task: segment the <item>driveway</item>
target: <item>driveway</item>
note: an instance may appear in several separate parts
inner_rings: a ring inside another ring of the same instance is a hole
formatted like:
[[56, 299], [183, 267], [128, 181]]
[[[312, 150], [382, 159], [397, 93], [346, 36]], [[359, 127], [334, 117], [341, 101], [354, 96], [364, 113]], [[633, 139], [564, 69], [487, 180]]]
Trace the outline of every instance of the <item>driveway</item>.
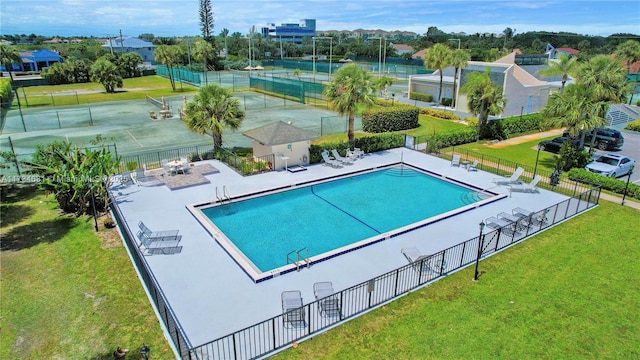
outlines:
[[[623, 133], [624, 139], [624, 144], [621, 150], [612, 150], [606, 151], [596, 150], [595, 155], [599, 155], [607, 153], [614, 153], [630, 157], [636, 161], [635, 169], [631, 177], [630, 182], [640, 185], [640, 133], [623, 130], [619, 130]], [[621, 180], [627, 181], [627, 175], [619, 178]]]

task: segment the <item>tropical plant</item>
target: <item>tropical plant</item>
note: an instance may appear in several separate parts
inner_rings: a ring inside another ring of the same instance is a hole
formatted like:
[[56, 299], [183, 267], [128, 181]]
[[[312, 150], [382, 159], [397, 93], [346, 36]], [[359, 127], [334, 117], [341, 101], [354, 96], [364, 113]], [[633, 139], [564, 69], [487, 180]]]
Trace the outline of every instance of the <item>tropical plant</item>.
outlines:
[[114, 93], [116, 88], [123, 86], [123, 80], [115, 64], [103, 57], [95, 61], [91, 68], [91, 80], [99, 83], [103, 85], [107, 93]]
[[[627, 81], [627, 75], [625, 70], [621, 63], [604, 55], [596, 55], [587, 62], [580, 66], [576, 79], [577, 83], [592, 89], [591, 95], [594, 97], [595, 102], [615, 103], [626, 102], [626, 95], [631, 91], [630, 82]], [[608, 109], [607, 107], [597, 109], [600, 116], [604, 117]]]
[[564, 91], [565, 85], [568, 79], [569, 75], [575, 75], [578, 65], [576, 58], [567, 56], [566, 54], [558, 53], [559, 61], [550, 62], [548, 67], [540, 70], [537, 73], [543, 76], [562, 76], [561, 83], [561, 93]]
[[452, 51], [449, 47], [443, 44], [435, 44], [432, 48], [428, 50], [424, 62], [425, 67], [428, 69], [435, 69], [439, 70], [440, 81], [439, 82], [439, 88], [437, 100], [438, 105], [442, 96], [443, 71], [446, 67], [450, 65]]
[[386, 76], [382, 76], [382, 77], [376, 80], [375, 83], [378, 89], [383, 91], [383, 98], [388, 98], [388, 89], [393, 83], [393, 79], [390, 77]]
[[456, 86], [458, 79], [458, 73], [460, 69], [464, 69], [468, 64], [470, 60], [470, 54], [465, 50], [460, 49], [453, 51], [450, 60], [450, 65], [454, 67], [455, 71], [454, 75], [453, 94], [452, 107], [455, 108], [457, 99], [456, 96]]
[[8, 45], [0, 42], [0, 61], [1, 63], [9, 74], [11, 80], [13, 83], [12, 70], [12, 64], [17, 63], [21, 63], [21, 59], [19, 51], [17, 47]]
[[632, 64], [640, 60], [640, 43], [636, 40], [627, 40], [627, 41], [618, 45], [615, 52], [616, 58], [625, 63], [627, 67], [627, 75], [631, 74], [630, 73], [630, 69]]
[[489, 75], [490, 71], [488, 67], [484, 73], [478, 72], [472, 72], [467, 75], [465, 84], [461, 87], [461, 91], [467, 94], [467, 105], [472, 114], [478, 117], [478, 138], [482, 137], [482, 131], [487, 123], [489, 115], [497, 115], [502, 113], [506, 105], [506, 99], [503, 93], [502, 87], [496, 86], [491, 80]]
[[199, 91], [187, 105], [185, 112], [184, 121], [188, 129], [200, 134], [211, 134], [216, 149], [222, 147], [223, 143], [222, 135], [225, 127], [234, 130], [238, 129], [241, 125], [245, 117], [245, 113], [241, 108], [239, 100], [233, 97], [231, 91], [221, 87], [217, 84], [211, 84], [201, 87]]
[[340, 68], [335, 74], [334, 80], [325, 88], [324, 94], [336, 111], [342, 115], [348, 115], [348, 139], [350, 144], [354, 144], [354, 118], [359, 105], [370, 106], [375, 102], [376, 97], [375, 95], [376, 87], [370, 73], [355, 64], [349, 64]]
[[140, 72], [139, 67], [143, 62], [142, 57], [136, 53], [132, 52], [130, 53], [126, 53], [120, 54], [119, 59], [117, 65], [120, 69], [123, 78], [131, 78], [140, 76]]
[[168, 75], [173, 92], [176, 90], [175, 79], [173, 75], [173, 68], [180, 63], [182, 56], [182, 52], [179, 46], [161, 45], [155, 49], [154, 57], [157, 63], [167, 66], [168, 71]]
[[207, 59], [212, 59], [215, 55], [215, 50], [213, 46], [208, 42], [203, 39], [198, 39], [193, 43], [192, 53], [193, 57], [197, 60], [203, 62], [205, 70], [208, 66], [207, 63]]
[[541, 117], [552, 127], [566, 127], [571, 137], [576, 138], [582, 133], [584, 138], [584, 130], [589, 130], [599, 126], [603, 125], [606, 120], [599, 115], [598, 107], [604, 107], [604, 103], [595, 101], [594, 93], [594, 89], [581, 84], [570, 84], [566, 88], [564, 93], [555, 93], [551, 95], [547, 104], [540, 112]]

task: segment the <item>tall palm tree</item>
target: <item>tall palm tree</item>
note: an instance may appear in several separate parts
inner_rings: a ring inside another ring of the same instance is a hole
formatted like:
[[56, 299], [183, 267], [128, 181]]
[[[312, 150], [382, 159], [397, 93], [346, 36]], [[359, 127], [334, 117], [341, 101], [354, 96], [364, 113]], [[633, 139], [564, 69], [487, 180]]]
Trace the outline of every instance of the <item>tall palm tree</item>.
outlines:
[[640, 42], [633, 40], [627, 40], [627, 41], [618, 45], [615, 53], [617, 58], [626, 63], [627, 67], [627, 75], [631, 74], [630, 73], [630, 68], [632, 64], [640, 60]]
[[324, 94], [330, 102], [336, 111], [342, 115], [348, 115], [348, 136], [349, 142], [352, 146], [355, 140], [354, 133], [354, 120], [355, 114], [359, 105], [369, 106], [373, 104], [376, 98], [375, 94], [376, 90], [376, 86], [369, 72], [354, 64], [342, 66], [335, 74], [334, 80], [324, 89]]
[[597, 109], [604, 105], [594, 100], [594, 89], [580, 84], [570, 84], [564, 93], [555, 93], [551, 95], [547, 104], [540, 112], [541, 117], [551, 125], [555, 127], [566, 127], [571, 137], [577, 138], [581, 133], [584, 137], [584, 130], [589, 130], [601, 125], [604, 123], [605, 119], [599, 116]]
[[167, 66], [168, 70], [168, 74], [172, 89], [174, 91], [176, 90], [175, 81], [173, 74], [173, 67], [179, 64], [183, 56], [183, 54], [179, 46], [171, 45], [161, 45], [156, 48], [154, 53], [154, 57], [157, 63]]
[[233, 97], [231, 91], [221, 87], [217, 84], [213, 83], [200, 88], [199, 92], [195, 95], [193, 100], [188, 103], [185, 112], [184, 121], [188, 129], [197, 133], [202, 134], [210, 133], [213, 139], [215, 148], [221, 148], [223, 144], [222, 135], [225, 127], [236, 131], [241, 125], [245, 117], [245, 113], [241, 108], [239, 100]]
[[467, 75], [465, 84], [461, 87], [461, 91], [467, 94], [467, 105], [469, 109], [474, 115], [478, 116], [478, 138], [480, 138], [482, 128], [486, 125], [489, 115], [497, 115], [503, 112], [507, 101], [504, 96], [502, 87], [495, 85], [491, 80], [489, 75], [490, 71], [488, 67], [485, 73], [473, 72]]
[[[619, 61], [614, 60], [605, 55], [597, 55], [592, 58], [586, 63], [580, 66], [576, 79], [577, 83], [581, 84], [592, 89], [595, 102], [601, 101], [611, 103], [618, 103], [626, 101], [626, 95], [630, 90], [630, 84], [627, 80], [627, 75], [625, 70]], [[606, 113], [606, 108], [604, 113], [598, 114], [603, 117]]]
[[376, 80], [375, 83], [378, 88], [378, 89], [383, 91], [383, 96], [386, 100], [388, 97], [388, 89], [393, 83], [393, 78], [386, 76], [382, 76], [382, 77]]
[[578, 67], [578, 63], [576, 62], [576, 58], [570, 57], [564, 54], [560, 53], [558, 54], [560, 61], [558, 62], [550, 62], [548, 67], [544, 69], [539, 70], [538, 73], [543, 76], [562, 76], [561, 83], [561, 88], [560, 93], [564, 92], [565, 85], [568, 79], [569, 75], [574, 75]]
[[450, 65], [450, 60], [452, 52], [450, 48], [443, 44], [436, 44], [430, 49], [428, 51], [425, 57], [424, 64], [427, 69], [435, 69], [439, 70], [440, 79], [439, 83], [439, 87], [437, 103], [439, 104], [441, 100], [442, 94], [443, 73], [443, 69]]
[[455, 108], [456, 104], [456, 89], [458, 78], [458, 74], [459, 70], [465, 68], [470, 60], [470, 54], [465, 50], [459, 49], [452, 52], [450, 65], [454, 67], [455, 71], [454, 78], [454, 83], [452, 104], [452, 108]]
[[12, 64], [21, 62], [19, 51], [17, 47], [4, 44], [0, 43], [0, 57], [1, 63], [5, 68], [8, 72], [12, 83], [13, 81], [12, 72]]

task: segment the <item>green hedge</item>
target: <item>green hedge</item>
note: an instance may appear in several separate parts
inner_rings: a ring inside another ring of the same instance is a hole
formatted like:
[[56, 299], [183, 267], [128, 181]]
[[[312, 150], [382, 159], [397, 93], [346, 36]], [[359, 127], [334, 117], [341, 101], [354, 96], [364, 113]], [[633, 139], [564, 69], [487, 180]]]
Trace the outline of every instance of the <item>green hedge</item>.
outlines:
[[452, 102], [452, 98], [442, 98], [441, 100], [441, 104], [445, 106], [451, 106]]
[[630, 122], [626, 125], [624, 129], [633, 131], [640, 132], [640, 120], [636, 120], [631, 122]]
[[426, 102], [432, 102], [435, 100], [434, 99], [433, 95], [416, 92], [411, 92], [410, 95], [410, 99], [415, 100]]
[[449, 120], [461, 120], [460, 116], [453, 112], [445, 110], [439, 110], [431, 108], [420, 108], [420, 114], [426, 115], [437, 118]]
[[11, 100], [10, 102], [12, 89], [10, 79], [0, 79], [0, 102], [2, 106], [9, 107], [11, 106]]
[[[598, 185], [605, 189], [618, 194], [624, 194], [624, 191], [627, 184], [626, 180], [621, 180], [604, 176], [590, 172], [584, 169], [574, 168], [568, 172], [568, 177], [572, 180], [589, 184]], [[632, 183], [628, 183], [627, 197], [631, 197], [635, 199], [640, 199], [640, 186]]]
[[538, 113], [520, 116], [516, 116], [493, 120], [490, 121], [482, 128], [480, 137], [486, 139], [492, 139], [501, 140], [527, 133], [545, 131], [551, 128], [549, 125], [545, 125]]
[[[404, 146], [405, 136], [406, 135], [397, 133], [385, 133], [372, 136], [355, 138], [355, 147], [359, 148], [366, 153], [375, 152]], [[315, 144], [310, 145], [310, 163], [318, 163], [322, 162], [321, 151], [328, 150], [337, 149], [340, 154], [344, 156], [346, 154], [346, 150], [350, 148], [348, 142], [325, 142], [327, 143]]]
[[431, 135], [427, 137], [427, 152], [435, 152], [442, 148], [470, 143], [477, 141], [477, 132], [475, 128], [469, 127], [469, 128], [452, 132], [438, 133]]
[[395, 105], [392, 107], [386, 107], [367, 110], [362, 113], [362, 127], [363, 131], [371, 133], [377, 133], [398, 131], [416, 128], [419, 126], [418, 120], [419, 118], [419, 110], [416, 106], [404, 105]]

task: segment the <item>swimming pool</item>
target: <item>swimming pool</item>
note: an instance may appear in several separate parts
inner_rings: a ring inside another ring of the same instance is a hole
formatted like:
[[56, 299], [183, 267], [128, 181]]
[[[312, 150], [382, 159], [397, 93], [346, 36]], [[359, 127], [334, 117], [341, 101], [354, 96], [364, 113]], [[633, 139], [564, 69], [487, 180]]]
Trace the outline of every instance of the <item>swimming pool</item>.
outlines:
[[243, 196], [224, 203], [210, 203], [188, 206], [193, 214], [254, 281], [260, 281], [296, 269], [290, 259], [296, 260], [295, 252], [300, 250], [303, 257], [314, 263], [390, 238], [495, 200], [497, 194], [485, 191], [438, 176], [428, 175], [426, 171], [405, 165], [369, 170], [337, 178], [323, 179], [307, 184], [294, 185], [290, 188], [265, 193]]

